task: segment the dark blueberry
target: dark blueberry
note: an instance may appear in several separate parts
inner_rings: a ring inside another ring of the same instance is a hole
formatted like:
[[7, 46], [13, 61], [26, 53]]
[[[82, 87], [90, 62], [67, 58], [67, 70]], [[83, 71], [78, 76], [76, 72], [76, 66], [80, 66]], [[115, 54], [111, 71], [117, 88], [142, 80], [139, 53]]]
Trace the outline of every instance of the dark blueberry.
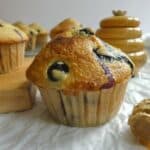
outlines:
[[80, 33], [84, 33], [88, 35], [94, 35], [94, 34], [91, 30], [87, 28], [84, 28], [79, 30]]
[[115, 60], [118, 61], [127, 63], [131, 68], [133, 71], [134, 67], [131, 61], [126, 57], [122, 55], [119, 55], [113, 56], [101, 54], [98, 52], [98, 48], [94, 48], [96, 49], [93, 49], [93, 51], [99, 59], [100, 60], [103, 62], [107, 61], [105, 62], [111, 62]]
[[59, 79], [58, 78], [54, 76], [53, 71], [54, 70], [60, 71], [60, 72], [64, 73], [68, 73], [69, 72], [69, 68], [68, 65], [61, 61], [58, 61], [54, 63], [48, 68], [47, 72], [48, 78], [48, 79], [54, 81], [59, 81]]
[[0, 24], [0, 27], [3, 27], [5, 25]]

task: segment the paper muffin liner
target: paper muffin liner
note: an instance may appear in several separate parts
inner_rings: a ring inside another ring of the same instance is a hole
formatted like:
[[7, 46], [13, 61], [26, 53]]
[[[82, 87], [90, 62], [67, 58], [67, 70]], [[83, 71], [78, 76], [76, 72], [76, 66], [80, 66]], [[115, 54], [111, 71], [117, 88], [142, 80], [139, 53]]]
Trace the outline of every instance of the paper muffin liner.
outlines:
[[42, 94], [43, 99], [45, 102], [53, 119], [62, 124], [63, 124], [71, 126], [84, 127], [96, 126], [104, 123], [111, 119], [111, 118], [115, 116], [119, 109], [124, 97], [125, 91], [127, 85], [127, 81], [123, 81], [125, 82], [117, 84], [115, 86], [109, 89], [102, 89], [98, 91], [82, 91], [80, 92], [76, 95], [66, 95], [63, 91], [59, 90], [49, 89], [44, 89], [40, 88], [41, 96]]
[[12, 44], [3, 44], [5, 45], [1, 44], [0, 47], [0, 74], [9, 72], [20, 67], [21, 66], [22, 66], [24, 59], [24, 52], [26, 43], [24, 42], [20, 43]]
[[37, 46], [43, 47], [41, 46], [45, 46], [46, 42], [47, 44], [48, 39], [48, 35], [46, 34], [39, 34], [37, 37], [37, 42], [36, 40]]

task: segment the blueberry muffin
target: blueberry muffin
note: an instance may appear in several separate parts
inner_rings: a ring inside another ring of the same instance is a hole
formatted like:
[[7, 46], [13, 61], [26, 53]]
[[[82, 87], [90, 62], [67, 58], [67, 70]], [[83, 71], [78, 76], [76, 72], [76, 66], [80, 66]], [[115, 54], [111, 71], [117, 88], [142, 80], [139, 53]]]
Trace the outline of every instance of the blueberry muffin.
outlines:
[[0, 20], [0, 74], [9, 72], [22, 66], [24, 59], [24, 52], [26, 43], [28, 40], [28, 38], [26, 34], [22, 31], [16, 27], [10, 24], [3, 21], [1, 22]]
[[130, 115], [128, 123], [129, 123], [131, 130], [135, 136], [139, 141], [141, 143], [149, 147], [150, 149], [150, 99], [145, 99], [147, 100], [144, 100], [136, 105], [133, 110], [132, 114]]
[[134, 66], [131, 60], [123, 53], [119, 50], [105, 43], [100, 40], [92, 33], [86, 29], [81, 29], [73, 32], [67, 31], [69, 36], [60, 35], [55, 38], [48, 43], [40, 52], [35, 58], [33, 62], [27, 71], [27, 78], [33, 83], [39, 87], [42, 96], [49, 110], [51, 115], [54, 119], [60, 123], [72, 126], [85, 127], [92, 126], [96, 126], [102, 124], [106, 122], [116, 115], [118, 111], [123, 100], [123, 98], [128, 81], [133, 74], [134, 70]]
[[39, 47], [41, 47], [45, 46], [48, 40], [48, 32], [45, 28], [40, 25], [36, 23], [33, 23], [28, 26], [30, 27], [37, 31], [38, 34], [37, 35], [36, 45]]
[[34, 50], [36, 46], [36, 41], [38, 32], [32, 28], [25, 24], [21, 22], [17, 22], [12, 25], [14, 25], [19, 28], [24, 32], [26, 33], [29, 39], [29, 40], [26, 46], [26, 50]]
[[50, 34], [51, 39], [52, 39], [57, 35], [71, 29], [78, 29], [82, 27], [82, 25], [80, 24], [81, 23], [76, 20], [72, 18], [68, 18], [62, 21], [53, 28], [51, 29]]

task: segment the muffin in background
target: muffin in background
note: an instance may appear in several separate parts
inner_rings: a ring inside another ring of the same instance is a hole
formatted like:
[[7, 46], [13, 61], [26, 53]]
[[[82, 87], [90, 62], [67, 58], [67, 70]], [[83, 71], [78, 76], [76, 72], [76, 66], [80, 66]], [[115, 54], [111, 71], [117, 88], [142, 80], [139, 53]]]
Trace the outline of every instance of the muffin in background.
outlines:
[[36, 23], [33, 23], [28, 26], [30, 27], [37, 31], [38, 34], [37, 35], [36, 46], [41, 47], [45, 46], [48, 40], [48, 32], [45, 28], [40, 25]]
[[70, 31], [67, 31], [69, 36], [60, 35], [55, 38], [48, 43], [40, 52], [35, 58], [33, 62], [27, 71], [27, 78], [33, 83], [39, 87], [42, 96], [49, 110], [51, 115], [57, 122], [71, 126], [86, 127], [92, 126], [96, 126], [102, 124], [106, 122], [115, 116], [118, 111], [123, 100], [124, 95], [128, 81], [133, 74], [134, 70], [134, 66], [131, 60], [123, 53], [119, 50], [105, 43], [100, 40], [94, 35], [87, 32], [83, 29], [72, 32], [72, 37]]
[[140, 143], [150, 148], [150, 99], [146, 99], [136, 105], [133, 109], [132, 113], [129, 118], [128, 123], [130, 126], [132, 132]]
[[52, 39], [57, 35], [67, 31], [68, 30], [74, 29], [78, 29], [82, 28], [82, 24], [78, 21], [72, 18], [67, 18], [65, 19], [56, 25], [55, 27], [51, 29], [50, 34], [51, 39]]
[[34, 50], [36, 47], [36, 43], [38, 32], [34, 29], [23, 23], [19, 21], [17, 23], [16, 21], [13, 25], [19, 28], [24, 32], [26, 33], [29, 39], [29, 40], [26, 46], [26, 50]]
[[24, 59], [24, 52], [26, 44], [26, 43], [28, 40], [28, 38], [26, 34], [18, 28], [10, 24], [3, 21], [1, 22], [0, 20], [0, 74], [9, 72], [18, 68], [21, 66], [22, 66]]

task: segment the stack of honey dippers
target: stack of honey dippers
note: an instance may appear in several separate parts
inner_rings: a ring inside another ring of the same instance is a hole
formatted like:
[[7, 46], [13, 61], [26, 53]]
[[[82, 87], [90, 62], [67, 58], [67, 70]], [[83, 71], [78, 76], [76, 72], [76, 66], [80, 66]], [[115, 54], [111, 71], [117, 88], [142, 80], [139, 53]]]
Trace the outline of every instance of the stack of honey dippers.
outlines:
[[135, 72], [137, 73], [141, 67], [145, 64], [147, 57], [146, 53], [144, 49], [144, 44], [141, 38], [142, 34], [142, 32], [140, 28], [139, 27], [140, 23], [139, 18], [126, 16], [126, 11], [116, 10], [118, 11], [113, 11], [113, 14], [114, 16], [107, 18], [103, 19], [100, 23], [100, 28], [96, 31], [96, 35], [103, 40], [116, 47], [120, 48], [123, 52], [127, 53], [130, 58], [132, 59], [135, 64], [136, 68], [136, 70]]
[[28, 58], [24, 59], [24, 52], [28, 38], [24, 32], [12, 25], [3, 21], [0, 21], [0, 113], [5, 113], [10, 112], [21, 111], [26, 110], [32, 108], [33, 103], [32, 98], [29, 81], [26, 79], [25, 72], [32, 60]]

